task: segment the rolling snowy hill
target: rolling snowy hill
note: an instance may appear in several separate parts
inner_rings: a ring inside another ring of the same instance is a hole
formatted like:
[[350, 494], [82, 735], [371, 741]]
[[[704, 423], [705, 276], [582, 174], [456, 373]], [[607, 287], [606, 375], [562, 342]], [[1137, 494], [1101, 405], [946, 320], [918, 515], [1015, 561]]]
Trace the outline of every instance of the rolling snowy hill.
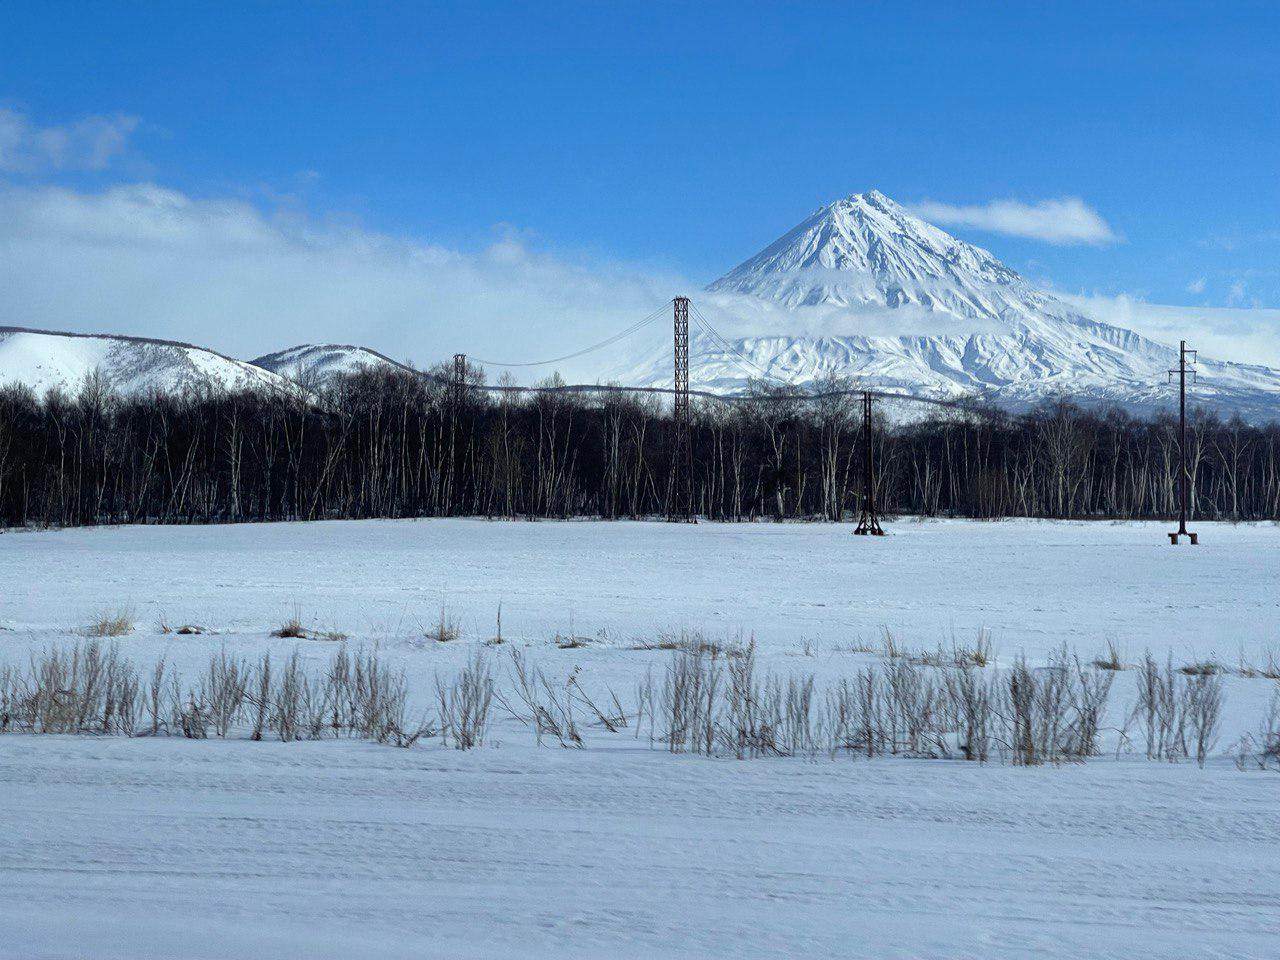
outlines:
[[346, 345], [300, 345], [248, 361], [229, 358], [214, 351], [184, 343], [120, 335], [89, 335], [0, 326], [0, 386], [20, 382], [40, 395], [55, 387], [74, 394], [91, 373], [100, 373], [109, 388], [126, 395], [153, 391], [174, 392], [192, 388], [215, 387], [229, 389], [253, 388], [295, 390], [298, 384], [315, 386], [337, 375], [366, 367], [405, 368], [399, 363], [368, 348]]
[[[691, 381], [698, 387], [724, 392], [742, 389], [751, 377], [800, 386], [833, 374], [850, 375], [871, 387], [943, 398], [979, 396], [1016, 409], [1059, 395], [1085, 402], [1117, 403], [1143, 413], [1170, 403], [1166, 371], [1177, 364], [1177, 349], [1088, 318], [1054, 296], [1036, 288], [989, 253], [935, 228], [875, 190], [826, 205], [772, 244], [707, 287], [691, 329]], [[1261, 420], [1280, 416], [1280, 370], [1201, 359], [1196, 395], [1222, 411]], [[617, 375], [619, 383], [670, 385], [670, 348], [657, 351]]]
[[153, 391], [174, 392], [186, 389], [216, 387], [231, 389], [251, 388], [293, 389], [289, 382], [269, 370], [202, 348], [178, 342], [114, 335], [89, 335], [0, 327], [0, 385], [21, 382], [40, 394], [54, 388], [75, 392], [92, 372], [100, 373], [109, 387], [122, 394], [135, 394]]
[[303, 384], [321, 382], [336, 375], [354, 372], [364, 367], [381, 368], [403, 368], [403, 365], [373, 350], [359, 346], [332, 344], [304, 344], [262, 356], [252, 361], [253, 365]]

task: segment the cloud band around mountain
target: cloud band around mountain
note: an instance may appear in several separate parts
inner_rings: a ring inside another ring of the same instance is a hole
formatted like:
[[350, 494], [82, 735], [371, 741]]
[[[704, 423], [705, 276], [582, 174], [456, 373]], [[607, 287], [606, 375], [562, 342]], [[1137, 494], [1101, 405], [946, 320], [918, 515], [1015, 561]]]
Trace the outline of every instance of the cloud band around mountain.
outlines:
[[[461, 250], [363, 227], [344, 218], [260, 206], [235, 198], [199, 199], [156, 184], [121, 185], [90, 193], [56, 186], [0, 184], [0, 324], [89, 332], [117, 332], [198, 342], [232, 355], [252, 356], [299, 342], [360, 342], [400, 359], [432, 362], [460, 350], [491, 358], [516, 361], [568, 352], [634, 322], [677, 293], [693, 293], [727, 336], [770, 332], [881, 335], [937, 333], [941, 318], [908, 311], [752, 310], [745, 299], [719, 305], [687, 278], [654, 274], [644, 266], [584, 261], [530, 248], [516, 236], [501, 236], [478, 250]], [[1212, 356], [1280, 365], [1274, 333], [1278, 311], [1157, 306], [1126, 298], [1074, 298], [1074, 304], [1091, 316], [1172, 343], [1185, 336]], [[669, 350], [669, 331], [655, 325], [626, 347]], [[609, 366], [594, 354], [563, 373], [589, 381]]]
[[926, 200], [911, 206], [912, 212], [938, 226], [967, 227], [984, 231], [1037, 240], [1056, 245], [1102, 245], [1117, 242], [1120, 238], [1101, 215], [1077, 196], [1043, 200], [1030, 204], [1014, 200], [995, 200], [983, 205], [954, 205]]

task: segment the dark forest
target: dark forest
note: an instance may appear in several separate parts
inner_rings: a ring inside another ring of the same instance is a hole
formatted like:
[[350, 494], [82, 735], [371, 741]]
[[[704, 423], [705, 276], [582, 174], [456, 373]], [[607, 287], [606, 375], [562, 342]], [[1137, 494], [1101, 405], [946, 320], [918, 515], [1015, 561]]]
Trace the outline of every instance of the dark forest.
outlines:
[[[0, 524], [45, 526], [129, 523], [194, 523], [456, 515], [504, 518], [645, 518], [665, 516], [673, 507], [670, 411], [661, 396], [622, 392], [495, 392], [481, 387], [477, 372], [461, 394], [436, 374], [365, 370], [295, 394], [215, 391], [121, 397], [91, 379], [77, 393], [36, 396], [20, 386], [0, 389]], [[1177, 513], [1177, 421], [1170, 415], [1144, 420], [1117, 410], [1086, 410], [1062, 400], [1016, 415], [985, 408], [929, 409], [923, 418], [875, 422], [876, 496], [886, 514], [969, 517], [1159, 518]], [[856, 519], [862, 492], [862, 420], [857, 396], [800, 397], [756, 385], [747, 397], [728, 402], [695, 397], [692, 413], [693, 499], [697, 515], [719, 521]], [[1195, 408], [1188, 425], [1191, 516], [1210, 520], [1280, 519], [1280, 422], [1260, 427]], [[855, 386], [832, 379], [825, 389]]]

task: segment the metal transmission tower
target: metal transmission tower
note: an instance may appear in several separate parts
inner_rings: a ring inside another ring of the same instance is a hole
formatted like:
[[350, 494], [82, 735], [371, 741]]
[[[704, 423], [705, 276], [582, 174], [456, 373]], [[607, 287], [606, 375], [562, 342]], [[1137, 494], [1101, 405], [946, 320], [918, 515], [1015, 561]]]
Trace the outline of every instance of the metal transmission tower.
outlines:
[[864, 454], [863, 494], [860, 518], [854, 534], [884, 536], [876, 501], [873, 422], [872, 411], [873, 397], [872, 393], [864, 391], [862, 395]]
[[450, 383], [450, 432], [449, 436], [450, 448], [449, 454], [451, 466], [449, 488], [450, 511], [460, 488], [462, 475], [460, 459], [458, 455], [459, 439], [459, 426], [464, 406], [466, 387], [466, 355], [461, 353], [455, 353], [453, 359], [453, 371]]
[[671, 473], [671, 505], [669, 511], [669, 521], [697, 522], [693, 510], [692, 481], [692, 462], [690, 428], [689, 367], [689, 298], [681, 296], [673, 299], [674, 334], [673, 373], [673, 427]]
[[1191, 374], [1193, 383], [1196, 383], [1196, 350], [1188, 350], [1184, 339], [1180, 342], [1179, 355], [1179, 368], [1169, 371], [1170, 379], [1176, 374], [1179, 380], [1179, 483], [1178, 488], [1179, 510], [1179, 531], [1168, 533], [1172, 545], [1177, 545], [1181, 536], [1187, 536], [1193, 546], [1198, 544], [1198, 534], [1187, 531], [1188, 497], [1190, 474], [1187, 456], [1186, 433], [1186, 393], [1187, 373]]
[[453, 357], [453, 374], [451, 384], [451, 399], [456, 417], [457, 413], [463, 405], [466, 388], [466, 355], [461, 353], [455, 353]]

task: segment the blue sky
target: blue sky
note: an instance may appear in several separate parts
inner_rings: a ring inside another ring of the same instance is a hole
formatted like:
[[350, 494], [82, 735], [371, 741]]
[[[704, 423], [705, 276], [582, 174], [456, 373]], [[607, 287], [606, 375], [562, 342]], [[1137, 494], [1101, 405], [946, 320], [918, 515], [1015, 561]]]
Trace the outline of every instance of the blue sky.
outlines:
[[[16, 190], [64, 189], [91, 196], [121, 184], [151, 183], [195, 200], [238, 199], [274, 216], [294, 214], [460, 251], [483, 250], [501, 236], [572, 263], [619, 263], [704, 283], [746, 258], [826, 200], [874, 187], [903, 202], [978, 208], [948, 230], [988, 248], [1030, 277], [1068, 291], [1193, 306], [1280, 307], [1280, 8], [1267, 4], [903, 4], [184, 4], [9, 4], [0, 9], [0, 107], [21, 120], [27, 137], [103, 117], [120, 122], [120, 143], [104, 157], [11, 161], [0, 180]], [[983, 212], [995, 200], [1034, 204], [1075, 197], [1109, 234], [1067, 244], [991, 230]]]

